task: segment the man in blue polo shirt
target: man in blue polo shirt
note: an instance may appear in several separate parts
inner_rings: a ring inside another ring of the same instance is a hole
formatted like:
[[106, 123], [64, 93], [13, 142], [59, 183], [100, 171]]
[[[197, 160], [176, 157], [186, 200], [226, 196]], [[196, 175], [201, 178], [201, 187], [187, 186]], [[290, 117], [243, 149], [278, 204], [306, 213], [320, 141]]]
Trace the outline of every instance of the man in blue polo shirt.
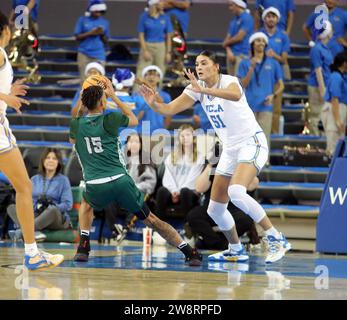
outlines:
[[274, 7], [279, 10], [280, 14], [280, 19], [278, 27], [286, 32], [290, 36], [293, 24], [294, 19], [295, 5], [294, 0], [256, 0], [256, 8], [260, 14], [255, 14], [255, 19], [256, 29], [260, 28], [262, 11], [270, 7]]
[[165, 76], [166, 66], [171, 62], [172, 52], [172, 42], [171, 40], [173, 29], [169, 16], [163, 13], [163, 3], [159, 0], [149, 0], [148, 3], [149, 6], [148, 11], [143, 12], [139, 19], [138, 28], [140, 48], [140, 52], [137, 67], [137, 76], [140, 77], [144, 68], [149, 65], [157, 65]]
[[[138, 132], [142, 135], [147, 135], [152, 134], [155, 130], [164, 128], [169, 126], [170, 122], [170, 118], [166, 118], [162, 115], [153, 111], [147, 104], [144, 99], [141, 95], [136, 95], [136, 100], [139, 112], [137, 114], [139, 121], [138, 127], [140, 131]], [[171, 99], [170, 95], [166, 92], [162, 90], [158, 90], [159, 85], [163, 77], [163, 73], [159, 67], [155, 65], [145, 67], [142, 72], [142, 76], [148, 85], [158, 92], [164, 103], [170, 103]]]
[[[267, 56], [271, 57], [278, 61], [282, 67], [285, 80], [286, 79], [290, 79], [290, 70], [288, 64], [288, 53], [290, 50], [290, 41], [288, 35], [282, 30], [277, 27], [280, 17], [281, 16], [279, 10], [274, 7], [269, 7], [263, 11], [262, 18], [264, 22], [264, 27], [259, 30], [268, 36], [268, 40], [269, 42], [267, 48], [268, 48], [266, 52]], [[282, 109], [282, 92], [274, 97], [273, 108], [272, 133], [277, 134], [279, 133], [279, 120], [281, 115]]]
[[324, 23], [325, 27], [320, 29], [317, 38], [318, 40], [313, 48], [311, 48], [310, 55], [311, 69], [308, 81], [308, 90], [310, 110], [309, 115], [309, 129], [311, 134], [315, 135], [319, 135], [318, 124], [321, 116], [321, 112], [324, 104], [324, 98], [330, 75], [330, 66], [333, 62], [333, 56], [331, 51], [327, 45], [332, 36], [333, 31], [332, 29], [332, 25], [327, 19]]
[[246, 97], [249, 104], [254, 113], [259, 124], [262, 128], [267, 138], [268, 144], [270, 150], [270, 137], [272, 122], [273, 100], [275, 96], [283, 91], [284, 87], [282, 70], [280, 64], [273, 58], [267, 56], [266, 51], [268, 43], [268, 37], [262, 32], [258, 32], [251, 35], [249, 42], [251, 46], [251, 57], [241, 61], [239, 69], [238, 76], [241, 80], [243, 86], [246, 90]]
[[95, 61], [105, 65], [106, 59], [106, 51], [107, 41], [110, 36], [109, 21], [102, 17], [105, 13], [107, 8], [105, 3], [101, 0], [90, 0], [87, 11], [85, 16], [80, 17], [77, 22], [74, 33], [76, 38], [79, 42], [77, 61], [80, 74], [81, 82], [85, 79], [85, 68], [88, 63]]
[[184, 32], [185, 36], [187, 36], [189, 24], [189, 9], [191, 5], [192, 0], [161, 0], [163, 1], [164, 11], [168, 16], [173, 15], [175, 15], [181, 26], [183, 32]]
[[254, 23], [253, 18], [247, 9], [247, 1], [243, 0], [229, 0], [229, 8], [235, 16], [235, 18], [231, 20], [229, 27], [228, 33], [223, 43], [223, 46], [226, 50], [227, 60], [226, 58], [227, 67], [227, 71], [229, 75], [236, 75], [237, 73], [238, 67], [242, 59], [247, 57], [249, 52], [249, 45], [248, 41], [250, 36], [253, 32], [254, 27]]
[[327, 15], [330, 22], [331, 22], [333, 29], [333, 36], [327, 44], [333, 55], [333, 56], [347, 48], [347, 41], [344, 36], [347, 30], [347, 11], [337, 7], [338, 0], [326, 0], [323, 6], [321, 4], [321, 8], [318, 13], [312, 12], [308, 18], [303, 26], [303, 30], [306, 37], [309, 41], [310, 46], [312, 47], [317, 39], [319, 32], [316, 27], [316, 24], [320, 25], [320, 20], [323, 15]]
[[[9, 20], [11, 25], [15, 25], [16, 19], [20, 14], [21, 13], [15, 13], [16, 7], [19, 6], [25, 6], [28, 8], [30, 15], [31, 20], [31, 24], [30, 28], [32, 28], [32, 30], [37, 36], [38, 32], [38, 13], [40, 2], [40, 0], [12, 0], [12, 10], [10, 14]], [[17, 28], [20, 26], [14, 26]]]

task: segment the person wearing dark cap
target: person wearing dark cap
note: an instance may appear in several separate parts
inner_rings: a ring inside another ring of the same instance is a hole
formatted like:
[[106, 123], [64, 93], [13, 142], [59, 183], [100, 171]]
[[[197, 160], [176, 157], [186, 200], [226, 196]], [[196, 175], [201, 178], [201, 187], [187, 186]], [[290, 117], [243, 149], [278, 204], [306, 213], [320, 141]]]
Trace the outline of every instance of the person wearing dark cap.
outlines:
[[229, 0], [229, 8], [235, 16], [235, 18], [231, 20], [226, 38], [224, 39], [223, 46], [226, 50], [227, 58], [227, 73], [233, 76], [237, 74], [238, 66], [242, 59], [247, 57], [249, 52], [249, 46], [248, 42], [249, 38], [253, 32], [254, 27], [254, 23], [253, 18], [247, 9], [247, 1], [243, 0]]
[[84, 16], [79, 18], [76, 24], [74, 33], [77, 41], [79, 42], [77, 61], [80, 74], [81, 81], [85, 80], [85, 69], [87, 64], [94, 61], [97, 61], [104, 65], [106, 61], [106, 50], [107, 40], [110, 36], [109, 21], [102, 17], [105, 13], [107, 9], [106, 4], [101, 0], [90, 0], [87, 11]]

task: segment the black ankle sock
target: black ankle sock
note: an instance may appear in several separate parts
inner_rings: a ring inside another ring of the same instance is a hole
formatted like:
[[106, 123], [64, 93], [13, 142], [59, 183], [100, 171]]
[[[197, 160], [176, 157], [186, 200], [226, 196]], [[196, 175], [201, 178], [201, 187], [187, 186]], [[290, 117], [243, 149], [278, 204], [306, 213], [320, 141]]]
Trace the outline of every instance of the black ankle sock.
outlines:
[[193, 252], [193, 250], [191, 246], [189, 244], [185, 243], [179, 246], [178, 247], [179, 250], [187, 257], [191, 257]]

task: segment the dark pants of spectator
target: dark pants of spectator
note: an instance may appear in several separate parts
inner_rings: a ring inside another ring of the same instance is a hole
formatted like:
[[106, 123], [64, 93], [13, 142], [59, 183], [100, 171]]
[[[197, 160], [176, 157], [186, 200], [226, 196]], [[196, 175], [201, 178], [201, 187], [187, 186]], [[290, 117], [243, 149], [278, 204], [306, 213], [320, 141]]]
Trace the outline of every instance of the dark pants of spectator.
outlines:
[[[222, 232], [217, 232], [212, 228], [216, 226], [214, 221], [210, 217], [207, 212], [207, 207], [196, 206], [187, 214], [187, 220], [191, 229], [193, 234], [199, 238], [196, 244], [197, 247], [201, 249], [206, 249], [223, 250], [227, 248], [228, 242]], [[255, 244], [260, 242], [253, 220], [247, 215], [229, 203], [228, 209], [235, 221], [237, 232], [240, 237], [247, 232], [251, 243]]]
[[[158, 190], [156, 196], [156, 215], [163, 219], [167, 218], [167, 208], [171, 207], [175, 207], [177, 204], [172, 203], [172, 196], [169, 190], [162, 186]], [[181, 210], [185, 217], [189, 211], [197, 204], [199, 197], [194, 191], [187, 188], [183, 188], [180, 190], [179, 205]]]
[[[63, 215], [57, 207], [53, 206], [50, 206], [42, 212], [39, 216], [36, 216], [34, 221], [35, 227], [35, 231], [41, 231], [45, 229], [54, 230], [64, 230], [69, 228], [70, 224], [69, 220], [65, 220]], [[17, 217], [16, 210], [16, 206], [13, 204], [7, 208], [7, 212], [10, 217], [15, 223], [16, 225], [20, 225]]]

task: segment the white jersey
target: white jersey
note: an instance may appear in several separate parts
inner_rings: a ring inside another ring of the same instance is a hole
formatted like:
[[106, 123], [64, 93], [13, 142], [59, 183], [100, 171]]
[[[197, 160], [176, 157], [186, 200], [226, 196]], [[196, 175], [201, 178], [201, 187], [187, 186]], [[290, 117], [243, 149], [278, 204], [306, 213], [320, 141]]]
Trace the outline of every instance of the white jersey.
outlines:
[[[2, 48], [0, 46], [0, 50], [3, 55], [4, 55], [5, 59], [5, 61], [4, 65], [0, 67], [0, 92], [4, 94], [10, 94], [11, 90], [11, 87], [13, 79], [13, 70], [8, 58], [6, 51]], [[0, 100], [0, 113], [6, 114], [7, 105], [4, 101]]]
[[[232, 83], [237, 83], [242, 93], [240, 100], [236, 101], [232, 101], [217, 97], [211, 96], [204, 94], [196, 93], [188, 89], [191, 85], [190, 84], [183, 92], [196, 101], [200, 101], [201, 104], [210, 122], [221, 141], [224, 148], [229, 148], [253, 136], [258, 132], [262, 130], [256, 120], [253, 112], [249, 106], [243, 89], [240, 84], [238, 78], [233, 76], [222, 74], [219, 81], [215, 87], [221, 89], [227, 88]], [[204, 81], [198, 80], [199, 86], [206, 87]]]

